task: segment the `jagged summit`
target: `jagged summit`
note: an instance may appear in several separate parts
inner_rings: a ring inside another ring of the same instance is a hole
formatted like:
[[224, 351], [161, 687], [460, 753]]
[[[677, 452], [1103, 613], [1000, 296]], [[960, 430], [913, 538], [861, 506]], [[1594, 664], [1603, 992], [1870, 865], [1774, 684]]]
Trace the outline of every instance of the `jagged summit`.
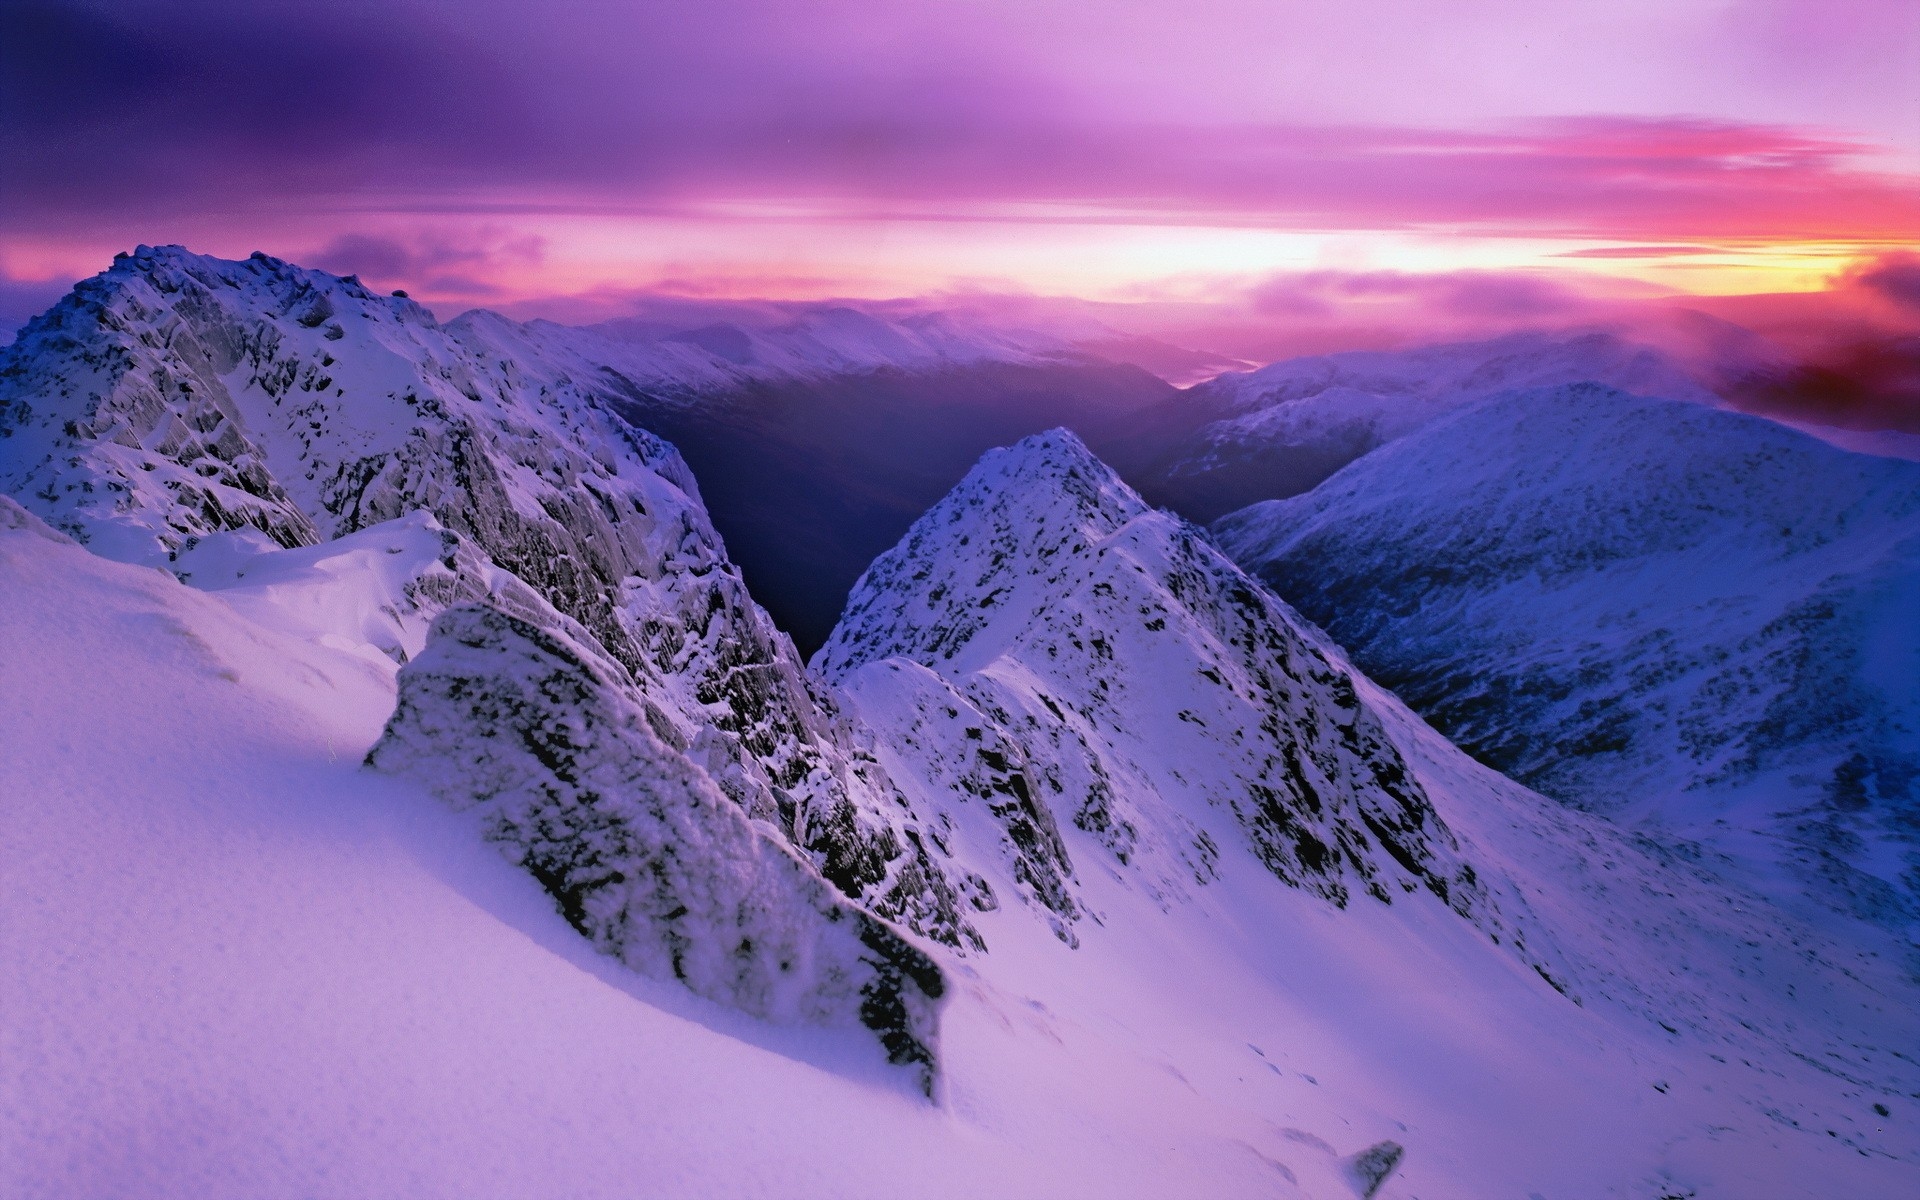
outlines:
[[841, 621], [812, 664], [833, 680], [865, 662], [888, 657], [955, 659], [987, 628], [1012, 628], [1031, 620], [1071, 579], [1087, 549], [1151, 508], [1071, 432], [1057, 428], [987, 453], [965, 478], [910, 529], [904, 541], [876, 560], [855, 587]]
[[[0, 353], [0, 429], [9, 440], [0, 456], [0, 484], [38, 496], [77, 536], [109, 539], [100, 549], [134, 558], [172, 552], [184, 537], [250, 523], [287, 545], [303, 544], [397, 515], [391, 493], [410, 488], [429, 504], [460, 505], [456, 492], [422, 463], [411, 481], [381, 480], [376, 466], [417, 453], [426, 426], [451, 431], [480, 417], [496, 436], [529, 419], [558, 443], [587, 419], [578, 397], [548, 393], [530, 412], [505, 368], [454, 344], [427, 309], [408, 299], [373, 294], [356, 280], [298, 267], [263, 254], [234, 263], [170, 247], [143, 247], [77, 288]], [[684, 477], [667, 446], [646, 447], [659, 470]], [[548, 475], [580, 457], [560, 446]]]
[[[596, 377], [534, 373], [481, 332], [530, 334], [493, 316], [453, 329], [407, 299], [375, 296], [358, 283], [264, 257], [229, 263], [173, 248], [143, 248], [81, 287], [0, 354], [0, 490], [106, 556], [166, 566], [208, 535], [253, 527], [288, 548], [337, 538], [421, 511], [482, 556], [475, 570], [505, 570], [578, 627], [620, 668], [661, 735], [750, 816], [773, 825], [841, 893], [929, 937], [957, 945], [976, 941], [959, 890], [834, 700], [748, 592], [675, 449], [604, 408]], [[488, 578], [440, 586], [410, 621], [425, 622], [449, 603], [494, 591]]]
[[[1466, 914], [1480, 912], [1477, 879], [1340, 663], [1190, 525], [1148, 506], [1072, 434], [1057, 429], [990, 454], [865, 575], [815, 666], [847, 689], [868, 722], [910, 745], [935, 746], [930, 767], [899, 756], [888, 767], [933, 792], [940, 778], [970, 776], [1009, 800], [987, 803], [1027, 821], [1029, 807], [1057, 811], [1151, 888], [1172, 898], [1215, 877], [1217, 857], [1246, 845], [1279, 878], [1344, 903], [1353, 889], [1387, 900], [1399, 887], [1425, 886]], [[1020, 870], [1048, 886], [1074, 869], [1046, 837], [1009, 837], [1028, 861]]]
[[1141, 502], [1110, 467], [1090, 450], [1076, 433], [1067, 428], [1056, 427], [1027, 437], [1012, 445], [988, 451], [969, 475], [969, 482], [978, 477], [981, 484], [991, 479], [1023, 475], [1053, 480], [1070, 490], [1077, 490], [1069, 481], [1075, 478], [1097, 483], [1110, 504], [1125, 507], [1140, 506]]

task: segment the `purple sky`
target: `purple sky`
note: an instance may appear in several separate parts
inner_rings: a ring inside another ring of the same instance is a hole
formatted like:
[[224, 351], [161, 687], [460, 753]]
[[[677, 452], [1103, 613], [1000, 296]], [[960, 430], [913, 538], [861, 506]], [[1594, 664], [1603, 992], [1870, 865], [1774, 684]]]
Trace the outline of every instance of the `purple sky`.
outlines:
[[717, 295], [894, 295], [964, 290], [1234, 306], [1285, 318], [1274, 293], [1369, 294], [1324, 280], [1432, 276], [1402, 291], [1499, 306], [1490, 273], [1513, 276], [1502, 289], [1586, 295], [1803, 290], [1920, 240], [1920, 5], [1908, 0], [1347, 0], [1307, 3], [1266, 0], [970, 0], [651, 3], [395, 0], [373, 3], [1, 0], [0, 309], [23, 308], [135, 242], [179, 241], [216, 254], [261, 249], [411, 289], [442, 305], [609, 315], [640, 290]]

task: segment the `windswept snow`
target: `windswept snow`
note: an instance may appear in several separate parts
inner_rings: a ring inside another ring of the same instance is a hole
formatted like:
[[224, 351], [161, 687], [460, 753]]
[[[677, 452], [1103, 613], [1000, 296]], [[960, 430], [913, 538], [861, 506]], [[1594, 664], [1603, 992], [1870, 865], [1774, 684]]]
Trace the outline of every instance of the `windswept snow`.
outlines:
[[430, 513], [418, 511], [315, 546], [284, 550], [252, 527], [190, 539], [173, 559], [171, 572], [200, 590], [217, 592], [236, 610], [272, 627], [340, 650], [374, 650], [398, 665], [421, 653], [432, 618], [456, 603], [481, 601], [503, 612], [565, 622], [531, 587], [487, 560], [471, 543], [440, 526]]

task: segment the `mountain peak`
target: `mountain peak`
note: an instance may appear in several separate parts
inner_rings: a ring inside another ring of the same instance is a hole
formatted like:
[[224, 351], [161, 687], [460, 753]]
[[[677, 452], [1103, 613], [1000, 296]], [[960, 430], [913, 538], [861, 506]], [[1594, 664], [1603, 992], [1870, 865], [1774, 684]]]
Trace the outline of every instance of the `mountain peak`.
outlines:
[[[1056, 428], [988, 452], [949, 494], [917, 521], [900, 543], [876, 560], [855, 586], [842, 621], [814, 661], [815, 667], [835, 679], [866, 661], [895, 655], [955, 657], [979, 632], [1000, 621], [1021, 622], [1061, 581], [1054, 575], [1081, 552], [1152, 509], [1069, 430]], [[933, 571], [944, 572], [942, 583], [921, 587]]]
[[1002, 494], [1036, 500], [1044, 496], [1051, 505], [1066, 500], [1086, 518], [1113, 528], [1150, 509], [1148, 505], [1072, 431], [1058, 426], [986, 453], [948, 498], [958, 506]]
[[[237, 263], [195, 255], [177, 247], [143, 247], [89, 283], [0, 357], [0, 489], [104, 556], [167, 567], [198, 538], [251, 526], [287, 549], [334, 539], [422, 510], [544, 598], [626, 671], [668, 740], [754, 818], [771, 822], [832, 884], [879, 915], [956, 944], [972, 934], [955, 891], [880, 777], [866, 768], [831, 699], [815, 694], [796, 651], [746, 592], [676, 450], [603, 408], [595, 393], [563, 371], [543, 377], [519, 360], [508, 336], [527, 332], [491, 317], [442, 327], [410, 300], [373, 295], [358, 283], [260, 255]], [[443, 609], [453, 597], [438, 572], [420, 609]]]
[[[936, 797], [935, 776], [973, 779], [977, 788], [1018, 798], [1054, 794], [1070, 821], [1154, 894], [1173, 898], [1237, 868], [1222, 862], [1221, 848], [1240, 840], [1273, 876], [1343, 904], [1356, 889], [1384, 900], [1423, 885], [1463, 914], [1483, 914], [1475, 877], [1344, 667], [1191, 525], [1148, 506], [1071, 433], [1055, 429], [990, 454], [865, 575], [815, 665], [849, 692], [872, 727], [897, 730], [899, 744], [943, 747], [930, 768], [903, 759], [888, 768]], [[1042, 853], [1050, 842], [1043, 828], [1007, 834], [1022, 859], [1011, 873], [1063, 922], [1074, 920], [1069, 852]], [[1141, 744], [1158, 748], [1150, 761], [1137, 757]]]

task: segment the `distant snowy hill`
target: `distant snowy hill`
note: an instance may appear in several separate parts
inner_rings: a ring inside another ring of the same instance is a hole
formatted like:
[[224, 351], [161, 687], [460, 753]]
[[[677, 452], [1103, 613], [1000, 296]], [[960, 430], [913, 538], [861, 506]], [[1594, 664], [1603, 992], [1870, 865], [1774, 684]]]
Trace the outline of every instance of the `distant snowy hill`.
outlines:
[[1528, 333], [1481, 341], [1395, 351], [1356, 351], [1286, 360], [1249, 372], [1226, 374], [1189, 389], [1108, 449], [1113, 462], [1153, 500], [1204, 522], [1247, 504], [1306, 492], [1349, 462], [1462, 406], [1504, 391], [1591, 381], [1605, 383], [1629, 392], [1717, 404], [1719, 400], [1661, 353], [1602, 332]]
[[911, 372], [936, 371], [990, 362], [1034, 366], [1084, 362], [1086, 357], [1064, 341], [1035, 332], [995, 328], [935, 312], [888, 319], [845, 305], [791, 305], [769, 313], [743, 305], [737, 315], [717, 304], [707, 312], [686, 314], [713, 318], [696, 324], [653, 317], [621, 319], [585, 327], [571, 327], [540, 320], [521, 324], [482, 310], [466, 314], [448, 324], [453, 335], [481, 347], [509, 341], [523, 366], [544, 363], [549, 369], [572, 370], [584, 378], [600, 372], [660, 398], [694, 402], [699, 398], [749, 387], [886, 371]]
[[1587, 385], [1519, 393], [1470, 406], [1358, 461], [1307, 495], [1256, 505], [1219, 522], [1219, 537], [1236, 558], [1320, 624], [1368, 670], [1480, 759], [1550, 794], [1657, 826], [1760, 865], [1777, 860], [1861, 914], [1900, 923], [1920, 918], [1920, 608], [1920, 465], [1847, 453], [1765, 420]]

